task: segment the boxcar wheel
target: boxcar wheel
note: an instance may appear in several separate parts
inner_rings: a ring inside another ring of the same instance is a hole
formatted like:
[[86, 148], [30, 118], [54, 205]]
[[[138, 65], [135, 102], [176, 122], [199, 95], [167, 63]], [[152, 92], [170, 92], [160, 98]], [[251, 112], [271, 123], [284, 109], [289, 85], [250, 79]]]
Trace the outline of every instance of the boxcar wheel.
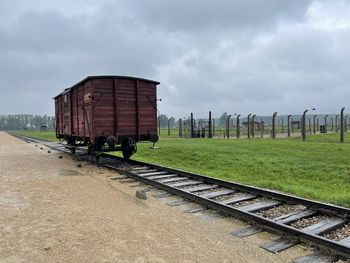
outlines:
[[123, 149], [122, 151], [124, 159], [129, 159], [133, 153], [131, 149]]
[[136, 153], [137, 149], [137, 147], [135, 141], [130, 137], [126, 138], [125, 138], [122, 143], [122, 151], [124, 159], [128, 159], [130, 158], [132, 154]]

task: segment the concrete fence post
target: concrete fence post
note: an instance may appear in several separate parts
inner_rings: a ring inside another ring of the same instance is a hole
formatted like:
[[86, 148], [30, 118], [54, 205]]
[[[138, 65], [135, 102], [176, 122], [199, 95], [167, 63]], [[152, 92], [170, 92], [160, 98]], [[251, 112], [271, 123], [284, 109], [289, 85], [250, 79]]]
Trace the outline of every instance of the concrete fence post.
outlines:
[[191, 127], [191, 138], [194, 138], [194, 124], [193, 113], [191, 113], [190, 123]]
[[328, 132], [327, 123], [327, 118], [329, 115], [328, 114], [324, 116], [325, 128], [324, 132], [325, 131], [326, 134]]
[[291, 115], [288, 115], [287, 118], [287, 132], [289, 138], [291, 135], [290, 123]]
[[180, 117], [179, 122], [179, 137], [182, 137], [183, 135], [182, 130], [183, 132], [182, 124], [182, 120]]
[[306, 113], [308, 112], [307, 108], [303, 113], [302, 118], [302, 131], [301, 129], [302, 133], [302, 138], [304, 142], [306, 139]]
[[226, 134], [228, 140], [230, 137], [230, 119], [231, 115], [228, 115], [227, 117], [226, 130]]
[[275, 121], [277, 114], [277, 112], [275, 112], [274, 114], [273, 112], [272, 119], [272, 138], [275, 139], [276, 135], [276, 126], [275, 128], [276, 124]]
[[211, 138], [213, 137], [212, 132], [212, 118], [211, 111], [209, 111], [209, 123], [208, 127], [209, 125], [208, 129], [209, 129], [208, 133], [208, 137]]
[[249, 140], [250, 136], [250, 130], [251, 132], [250, 127], [250, 120], [251, 122], [250, 117], [252, 114], [248, 114], [247, 119], [247, 136]]
[[254, 120], [256, 116], [255, 113], [252, 117], [251, 122], [251, 134], [253, 139], [255, 135], [254, 133], [255, 133], [254, 129], [255, 127]]
[[313, 134], [316, 134], [316, 119], [317, 115], [315, 114], [313, 117]]
[[344, 106], [341, 110], [340, 117], [340, 142], [343, 143], [344, 141], [344, 112], [345, 108]]
[[239, 114], [237, 115], [236, 124], [236, 138], [240, 138], [240, 119], [239, 119], [241, 115]]

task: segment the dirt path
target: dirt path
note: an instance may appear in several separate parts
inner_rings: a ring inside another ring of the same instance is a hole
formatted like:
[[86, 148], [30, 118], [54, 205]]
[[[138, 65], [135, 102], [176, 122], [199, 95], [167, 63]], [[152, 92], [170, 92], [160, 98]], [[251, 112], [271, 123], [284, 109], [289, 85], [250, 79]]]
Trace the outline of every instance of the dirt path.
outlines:
[[42, 149], [18, 140], [5, 133], [0, 133], [0, 262], [170, 262], [290, 262], [293, 258], [310, 253], [299, 246], [276, 255], [270, 254], [257, 246], [277, 238], [270, 234], [264, 233], [244, 239], [239, 239], [229, 236], [230, 231], [243, 227], [243, 223], [230, 219], [203, 220], [203, 218], [185, 213], [179, 208], [175, 208], [165, 205], [165, 200], [156, 199], [148, 193], [148, 200], [142, 201], [134, 197], [136, 189], [109, 179], [116, 174], [83, 163], [81, 168], [77, 168], [77, 163], [64, 154], [63, 159], [58, 159], [59, 153], [47, 153], [47, 148]]

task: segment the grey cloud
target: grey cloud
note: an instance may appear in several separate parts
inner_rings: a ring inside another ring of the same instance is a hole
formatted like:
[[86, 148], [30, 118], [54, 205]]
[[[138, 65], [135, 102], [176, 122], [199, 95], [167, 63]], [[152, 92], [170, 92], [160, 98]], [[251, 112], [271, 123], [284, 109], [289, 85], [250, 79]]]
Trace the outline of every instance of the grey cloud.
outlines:
[[[113, 0], [65, 1], [33, 1], [15, 0], [0, 2], [0, 92], [0, 113], [22, 112], [39, 113], [53, 113], [52, 96], [88, 75], [105, 74], [134, 75], [161, 81], [158, 94], [163, 100], [159, 105], [160, 111], [169, 115], [186, 116], [190, 112], [204, 112], [211, 110], [219, 114], [225, 111], [232, 112], [267, 114], [275, 111], [298, 112], [311, 104], [324, 109], [347, 105], [346, 98], [350, 96], [348, 62], [350, 58], [348, 47], [350, 43], [349, 28], [325, 29], [313, 27], [313, 20], [323, 16], [310, 17], [310, 7], [321, 6], [325, 11], [324, 2], [267, 0], [239, 1], [224, 0], [220, 1], [162, 1], [158, 0], [140, 1]], [[344, 0], [332, 2], [332, 17], [340, 8], [345, 9]]]
[[162, 27], [167, 30], [181, 31], [198, 30], [216, 30], [229, 27], [237, 28], [241, 27], [250, 30], [268, 26], [279, 20], [302, 20], [305, 14], [305, 10], [311, 1], [298, 0], [294, 1], [266, 0], [237, 1], [225, 0], [214, 1], [210, 0], [197, 0], [189, 1], [183, 0], [173, 1], [152, 0], [148, 1], [138, 1], [140, 2], [127, 1], [133, 10], [137, 10], [142, 19], [153, 26]]

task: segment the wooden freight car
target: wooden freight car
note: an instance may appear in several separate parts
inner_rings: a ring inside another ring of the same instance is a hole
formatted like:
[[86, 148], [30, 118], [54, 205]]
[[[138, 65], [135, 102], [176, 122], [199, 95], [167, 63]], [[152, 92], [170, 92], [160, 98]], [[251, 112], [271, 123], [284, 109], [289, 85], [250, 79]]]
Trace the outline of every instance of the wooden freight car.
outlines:
[[66, 140], [67, 146], [74, 154], [77, 146], [87, 146], [90, 154], [98, 156], [98, 152], [109, 151], [122, 150], [124, 158], [128, 158], [137, 151], [136, 143], [140, 141], [148, 141], [155, 142], [158, 140], [157, 131], [157, 97], [156, 89], [159, 82], [140, 78], [125, 76], [89, 76], [55, 97], [56, 135], [57, 138]]

